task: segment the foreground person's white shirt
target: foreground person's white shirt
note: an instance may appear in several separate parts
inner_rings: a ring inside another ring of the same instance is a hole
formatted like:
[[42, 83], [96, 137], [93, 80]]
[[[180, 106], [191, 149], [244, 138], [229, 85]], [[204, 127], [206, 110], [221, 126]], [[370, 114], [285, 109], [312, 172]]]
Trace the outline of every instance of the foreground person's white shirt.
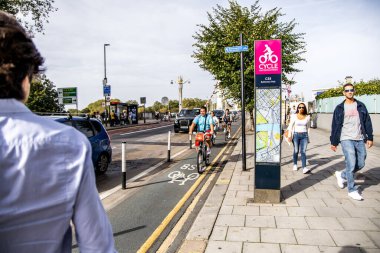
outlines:
[[80, 252], [102, 253], [115, 252], [112, 229], [98, 195], [95, 183], [94, 169], [91, 158], [91, 147], [86, 137], [78, 131], [73, 128], [34, 114], [22, 103], [13, 99], [0, 99], [0, 252], [33, 253], [71, 252], [72, 242], [71, 220], [74, 224]]

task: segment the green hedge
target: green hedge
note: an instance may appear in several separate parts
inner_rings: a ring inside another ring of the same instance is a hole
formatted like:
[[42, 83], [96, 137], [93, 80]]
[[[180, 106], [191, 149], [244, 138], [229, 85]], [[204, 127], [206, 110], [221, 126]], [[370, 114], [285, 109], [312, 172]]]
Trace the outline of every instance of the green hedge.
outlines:
[[[365, 95], [380, 94], [380, 79], [372, 79], [367, 82], [361, 81], [358, 83], [354, 83], [355, 89], [355, 95]], [[344, 86], [336, 88], [332, 88], [320, 94], [315, 98], [317, 99], [321, 99], [325, 98], [342, 96], [343, 91], [343, 87]]]

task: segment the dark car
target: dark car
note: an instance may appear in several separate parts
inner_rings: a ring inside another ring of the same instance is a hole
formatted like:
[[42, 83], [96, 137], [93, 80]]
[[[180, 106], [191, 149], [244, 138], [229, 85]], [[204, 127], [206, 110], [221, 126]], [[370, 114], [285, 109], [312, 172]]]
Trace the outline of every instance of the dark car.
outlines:
[[188, 132], [189, 130], [190, 125], [191, 125], [193, 120], [195, 117], [196, 116], [200, 114], [200, 110], [199, 108], [195, 108], [193, 109], [183, 109], [178, 113], [176, 118], [174, 122], [174, 129], [175, 133], [177, 133], [181, 131]]
[[222, 122], [223, 114], [224, 116], [224, 111], [222, 110], [214, 110], [215, 115], [219, 120], [219, 122]]
[[70, 118], [61, 116], [52, 116], [51, 118], [56, 121], [75, 128], [85, 135], [89, 140], [91, 144], [92, 148], [92, 160], [97, 174], [104, 174], [107, 170], [110, 163], [112, 159], [112, 150], [111, 146], [110, 139], [105, 129], [101, 123], [97, 119], [81, 117], [72, 117]]

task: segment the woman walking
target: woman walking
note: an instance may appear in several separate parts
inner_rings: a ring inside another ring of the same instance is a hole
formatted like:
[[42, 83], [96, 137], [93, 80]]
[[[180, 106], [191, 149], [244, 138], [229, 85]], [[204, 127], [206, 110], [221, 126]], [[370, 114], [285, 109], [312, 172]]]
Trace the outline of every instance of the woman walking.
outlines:
[[294, 171], [298, 170], [297, 165], [298, 156], [299, 150], [301, 153], [301, 157], [303, 172], [304, 174], [309, 173], [310, 169], [306, 167], [306, 149], [309, 142], [309, 136], [308, 136], [310, 125], [310, 117], [307, 113], [307, 109], [304, 103], [300, 103], [297, 107], [296, 113], [291, 116], [290, 123], [286, 132], [289, 143], [292, 139], [294, 145], [293, 156], [293, 169]]

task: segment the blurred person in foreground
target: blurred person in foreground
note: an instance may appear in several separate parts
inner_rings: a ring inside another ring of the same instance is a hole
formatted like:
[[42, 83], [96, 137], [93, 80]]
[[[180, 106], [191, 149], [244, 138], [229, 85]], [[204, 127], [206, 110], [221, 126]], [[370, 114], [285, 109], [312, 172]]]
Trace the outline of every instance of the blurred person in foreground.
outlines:
[[101, 202], [96, 188], [94, 170], [91, 158], [91, 147], [86, 137], [78, 131], [73, 128], [34, 114], [24, 105], [28, 98], [32, 76], [40, 71], [43, 59], [30, 38], [14, 17], [0, 10], [0, 172], [0, 252], [32, 253], [71, 252], [72, 246], [72, 229], [69, 222], [73, 223], [80, 252], [115, 252], [112, 230], [111, 226]]

